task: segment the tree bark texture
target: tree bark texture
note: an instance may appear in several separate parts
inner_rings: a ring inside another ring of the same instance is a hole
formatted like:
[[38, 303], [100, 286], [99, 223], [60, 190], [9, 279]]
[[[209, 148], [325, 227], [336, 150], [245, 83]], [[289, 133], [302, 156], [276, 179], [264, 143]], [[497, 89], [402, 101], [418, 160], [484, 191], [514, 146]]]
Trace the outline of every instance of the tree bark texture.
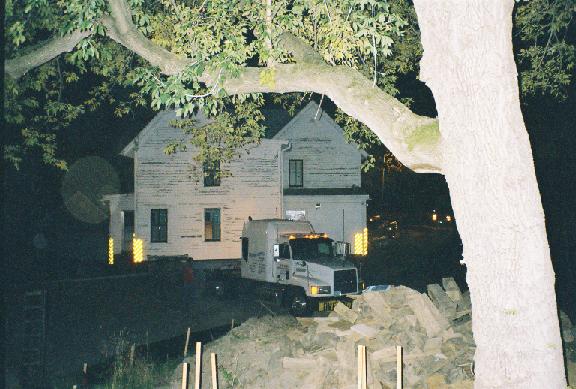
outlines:
[[433, 91], [439, 115], [443, 172], [448, 183], [453, 207], [464, 249], [464, 262], [467, 267], [467, 282], [471, 292], [474, 337], [477, 347], [475, 358], [476, 372], [475, 389], [566, 389], [554, 284], [555, 280], [546, 234], [544, 217], [529, 140], [520, 109], [519, 96], [511, 37], [514, 0], [414, 0], [421, 32], [424, 54], [421, 63], [421, 78]]

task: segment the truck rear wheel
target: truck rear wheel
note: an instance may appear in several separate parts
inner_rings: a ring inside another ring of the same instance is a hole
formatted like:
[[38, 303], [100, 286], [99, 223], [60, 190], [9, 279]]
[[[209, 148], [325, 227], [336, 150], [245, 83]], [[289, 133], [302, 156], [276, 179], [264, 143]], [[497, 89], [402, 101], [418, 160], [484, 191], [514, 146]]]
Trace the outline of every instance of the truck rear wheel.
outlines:
[[295, 316], [306, 316], [310, 314], [310, 305], [307, 298], [305, 294], [302, 290], [294, 290], [289, 294], [288, 303], [288, 307], [291, 314]]

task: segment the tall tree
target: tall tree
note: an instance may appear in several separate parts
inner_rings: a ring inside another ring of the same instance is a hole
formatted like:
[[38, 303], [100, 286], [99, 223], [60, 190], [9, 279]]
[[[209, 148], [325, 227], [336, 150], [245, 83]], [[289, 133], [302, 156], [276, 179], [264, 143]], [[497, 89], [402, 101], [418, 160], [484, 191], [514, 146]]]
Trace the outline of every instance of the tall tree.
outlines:
[[553, 271], [546, 234], [545, 223], [529, 140], [520, 109], [519, 93], [512, 47], [512, 1], [457, 1], [430, 2], [415, 0], [424, 51], [421, 63], [421, 77], [432, 89], [436, 103], [442, 136], [443, 168], [464, 249], [463, 254], [473, 306], [473, 331], [476, 344], [476, 388], [562, 388], [566, 386], [563, 367], [562, 342], [559, 335]]
[[[184, 125], [199, 145], [216, 141], [221, 147], [206, 148], [205, 160], [223, 153], [231, 157], [234, 147], [257, 140], [262, 133], [259, 112], [263, 93], [314, 92], [328, 97], [341, 109], [340, 119], [351, 134], [375, 134], [404, 165], [417, 172], [443, 173], [446, 177], [464, 246], [464, 261], [474, 307], [474, 334], [477, 345], [477, 388], [564, 388], [563, 362], [551, 264], [530, 146], [520, 111], [511, 40], [513, 0], [461, 0], [415, 1], [425, 54], [422, 60], [422, 78], [430, 85], [436, 99], [440, 121], [417, 115], [393, 96], [395, 73], [414, 69], [419, 50], [417, 32], [409, 22], [415, 15], [406, 1], [348, 0], [281, 0], [258, 2], [235, 0], [203, 0], [147, 2], [140, 0], [107, 0], [52, 2], [45, 0], [6, 2], [8, 48], [5, 69], [10, 78], [7, 84], [7, 116], [14, 126], [22, 126], [23, 147], [41, 147], [47, 162], [56, 163], [53, 135], [43, 129], [71, 119], [104, 100], [115, 100], [113, 91], [118, 85], [129, 88], [129, 101], [118, 102], [119, 114], [128, 111], [131, 103], [143, 104], [148, 94], [154, 108], [174, 108], [185, 117], [200, 110], [214, 118], [213, 126], [195, 133], [194, 126]], [[97, 87], [80, 101], [65, 90], [84, 73], [98, 78]], [[5, 150], [6, 157], [17, 163], [19, 157], [17, 145]], [[30, 109], [40, 112], [32, 122], [24, 120]], [[172, 144], [167, 151], [174, 151], [183, 145]]]

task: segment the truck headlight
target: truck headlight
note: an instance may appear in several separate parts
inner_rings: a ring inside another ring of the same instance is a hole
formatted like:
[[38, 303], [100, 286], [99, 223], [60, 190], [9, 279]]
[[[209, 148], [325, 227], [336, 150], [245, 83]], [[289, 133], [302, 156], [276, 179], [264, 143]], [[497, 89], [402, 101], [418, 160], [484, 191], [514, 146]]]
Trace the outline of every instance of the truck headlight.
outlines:
[[318, 286], [314, 285], [310, 287], [310, 293], [311, 295], [326, 294], [331, 294], [331, 286]]

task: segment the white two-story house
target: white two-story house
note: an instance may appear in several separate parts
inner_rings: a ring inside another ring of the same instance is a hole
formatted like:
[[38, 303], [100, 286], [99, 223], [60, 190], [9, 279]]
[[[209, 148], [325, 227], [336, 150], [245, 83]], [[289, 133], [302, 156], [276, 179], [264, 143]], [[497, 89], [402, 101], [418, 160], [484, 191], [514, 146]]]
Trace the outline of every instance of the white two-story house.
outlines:
[[351, 242], [352, 253], [361, 254], [366, 251], [366, 203], [369, 197], [361, 190], [361, 168], [362, 152], [344, 140], [341, 128], [312, 101], [273, 136], [249, 148], [225, 167], [232, 175], [218, 178], [214, 175], [215, 169], [199, 175], [193, 172], [192, 150], [166, 155], [163, 150], [166, 143], [183, 137], [182, 130], [170, 126], [171, 121], [177, 119], [174, 111], [161, 111], [120, 153], [134, 160], [134, 193], [109, 195], [105, 197], [110, 209], [110, 237], [114, 240], [113, 249], [115, 254], [132, 250], [133, 237], [140, 240], [143, 258], [184, 255], [199, 260], [240, 258], [240, 238], [244, 223], [249, 219], [304, 219], [310, 221], [317, 232], [327, 233], [333, 240]]

